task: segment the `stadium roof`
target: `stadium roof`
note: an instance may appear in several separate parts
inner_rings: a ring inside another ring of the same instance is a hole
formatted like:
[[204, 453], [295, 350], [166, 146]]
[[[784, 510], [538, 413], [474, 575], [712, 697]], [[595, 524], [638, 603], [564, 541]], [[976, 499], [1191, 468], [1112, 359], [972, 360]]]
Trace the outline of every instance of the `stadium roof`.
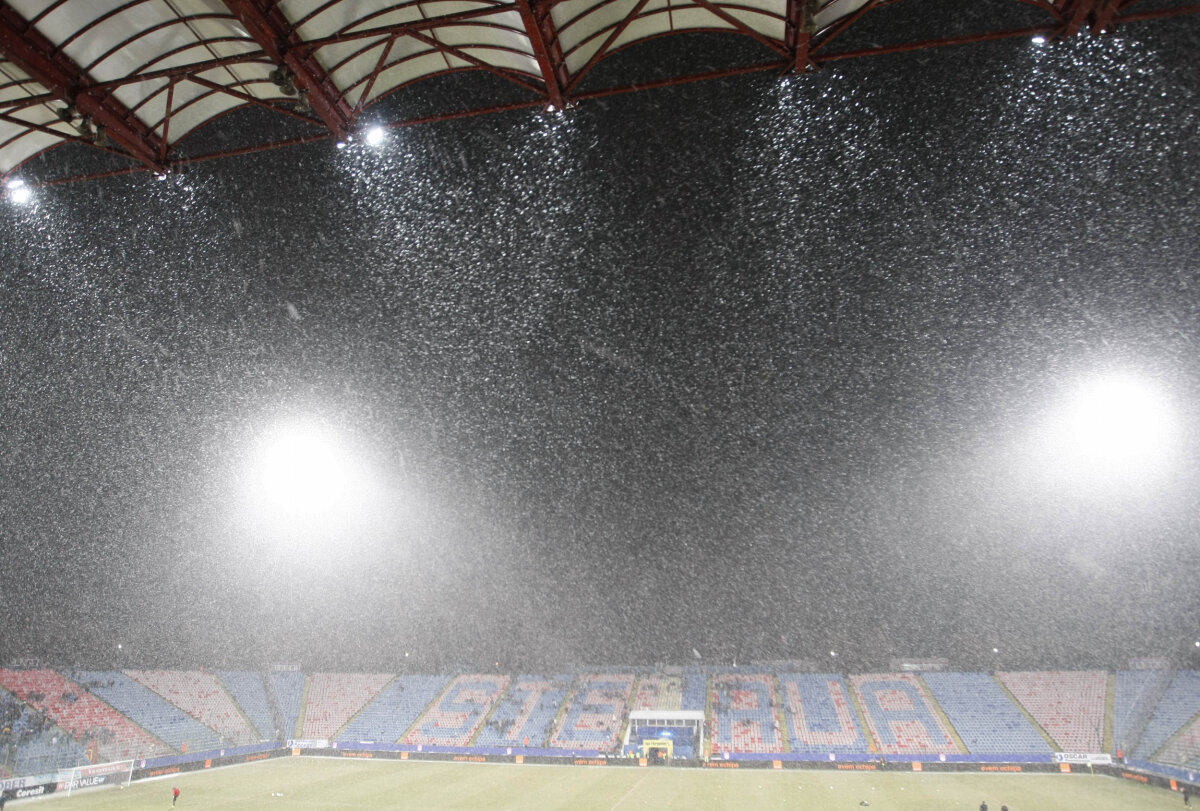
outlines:
[[[495, 76], [494, 95], [475, 94], [469, 104], [419, 117], [372, 114], [374, 123], [393, 126], [527, 107], [553, 111], [599, 96], [752, 71], [805, 72], [837, 59], [1015, 36], [1067, 37], [1080, 32], [1101, 33], [1132, 21], [1200, 11], [1200, 5], [1138, 0], [983, 0], [966, 16], [960, 6], [944, 5], [930, 25], [930, 6], [893, 0], [434, 0], [366, 3], [341, 0], [0, 0], [0, 177], [67, 143], [103, 152], [100, 163], [53, 168], [42, 182], [146, 171], [166, 172], [185, 163], [321, 139], [354, 139], [372, 105], [434, 77], [477, 70]], [[668, 58], [655, 65], [650, 79], [615, 85], [595, 81], [597, 64], [633, 44], [695, 32], [733, 33], [749, 39], [763, 58], [696, 73]], [[236, 147], [203, 152], [186, 148], [189, 137], [233, 111], [253, 105], [286, 118], [289, 129], [264, 128]], [[922, 13], [919, 26], [892, 24], [911, 11]]]

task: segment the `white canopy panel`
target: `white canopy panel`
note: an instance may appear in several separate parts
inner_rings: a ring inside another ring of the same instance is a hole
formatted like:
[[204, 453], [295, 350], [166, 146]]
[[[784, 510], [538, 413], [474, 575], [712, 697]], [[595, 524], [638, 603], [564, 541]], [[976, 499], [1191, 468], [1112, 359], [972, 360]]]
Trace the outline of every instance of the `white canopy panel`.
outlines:
[[[639, 89], [634, 86], [581, 90], [583, 80], [604, 59], [633, 44], [667, 36], [699, 32], [727, 33], [751, 39], [763, 50], [761, 64], [730, 67], [726, 73], [754, 70], [806, 71], [830, 59], [1041, 32], [1063, 37], [1081, 30], [1112, 30], [1128, 4], [1101, 0], [1005, 0], [1024, 27], [999, 19], [993, 28], [970, 35], [886, 44], [831, 55], [826, 45], [860, 20], [886, 7], [904, 5], [898, 0], [405, 0], [0, 0], [0, 177], [48, 149], [72, 141], [105, 150], [135, 169], [166, 171], [183, 156], [175, 148], [192, 133], [238, 107], [257, 105], [299, 121], [295, 141], [321, 137], [351, 138], [365, 110], [387, 96], [433, 76], [462, 71], [485, 71], [519, 90], [478, 105], [440, 115], [450, 117], [521, 106], [555, 108], [589, 96]], [[670, 65], [658, 65], [656, 85], [711, 77], [722, 71], [679, 76]], [[1129, 17], [1174, 16], [1197, 8], [1185, 5]]]

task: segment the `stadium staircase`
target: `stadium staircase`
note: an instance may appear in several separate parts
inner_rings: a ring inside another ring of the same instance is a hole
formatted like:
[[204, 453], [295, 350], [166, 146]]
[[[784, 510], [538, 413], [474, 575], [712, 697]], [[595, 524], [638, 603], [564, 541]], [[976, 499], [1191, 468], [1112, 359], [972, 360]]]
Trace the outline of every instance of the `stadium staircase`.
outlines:
[[1192, 767], [1200, 765], [1200, 711], [1167, 741], [1154, 756], [1153, 760], [1160, 762], [1176, 764], [1187, 767]]
[[1115, 673], [1108, 673], [1106, 680], [1106, 691], [1102, 745], [1101, 752], [1110, 752], [1114, 751], [1113, 741], [1114, 737], [1113, 727], [1116, 681]]
[[1013, 704], [1026, 718], [1032, 726], [1043, 738], [1052, 751], [1062, 751], [1053, 738], [1047, 731], [1012, 692], [1002, 679], [993, 674], [993, 679], [1000, 688], [1008, 697]]
[[296, 719], [293, 730], [293, 738], [302, 738], [302, 732], [306, 719], [308, 702], [312, 677], [306, 674], [305, 678], [299, 706], [299, 712]]
[[969, 753], [970, 749], [966, 745], [959, 733], [944, 710], [938, 702], [933, 692], [921, 674], [916, 674], [916, 679], [926, 695], [930, 709], [941, 722], [958, 750], [963, 753]]
[[557, 712], [553, 723], [551, 724], [545, 740], [542, 745], [548, 747], [558, 733], [567, 716], [570, 708], [574, 703], [581, 687], [580, 674], [574, 674], [571, 684]]
[[512, 675], [509, 680], [503, 691], [492, 704], [483, 718], [468, 740], [467, 746], [475, 746], [479, 738], [488, 727], [488, 724], [501, 706], [509, 697], [511, 692], [517, 681], [517, 675]]
[[636, 709], [643, 677], [635, 673], [631, 691], [631, 703], [627, 710], [621, 726], [619, 729], [617, 738], [619, 746], [623, 744], [627, 737], [631, 728], [631, 724], [629, 718], [629, 710]]
[[1175, 677], [1176, 671], [1172, 670], [1156, 671], [1158, 675], [1154, 678], [1148, 690], [1139, 695], [1132, 712], [1132, 720], [1128, 726], [1129, 734], [1126, 741], [1117, 741], [1116, 744], [1123, 746], [1123, 751], [1127, 754], [1131, 754], [1138, 749], [1144, 732], [1152, 717], [1156, 708], [1162, 700]]
[[399, 676], [395, 675], [376, 692], [375, 695], [366, 701], [343, 723], [338, 728], [333, 736], [331, 736], [331, 740], [340, 740], [343, 733], [363, 715], [377, 698], [396, 683]]
[[282, 737], [285, 730], [286, 724], [282, 710], [280, 706], [276, 692], [270, 684], [269, 678], [263, 678], [264, 690], [267, 697], [273, 723], [273, 728], [276, 733], [276, 737]]
[[791, 738], [786, 713], [786, 697], [778, 673], [772, 673], [771, 689], [773, 693], [772, 699], [773, 705], [773, 714], [784, 754], [792, 752]]
[[217, 671], [217, 676], [222, 686], [248, 723], [257, 733], [259, 740], [278, 740], [282, 728], [278, 720], [278, 714], [274, 709], [261, 674], [249, 671]]
[[259, 736], [252, 723], [220, 681], [213, 674], [203, 671], [131, 671], [126, 675], [180, 709], [218, 734], [221, 746], [238, 746], [257, 742]]
[[405, 730], [403, 735], [399, 738], [399, 743], [407, 743], [412, 736], [419, 731], [429, 712], [436, 708], [452, 690], [457, 682], [456, 677], [451, 677], [437, 695]]
[[856, 720], [867, 742], [868, 748], [871, 753], [878, 753], [883, 751], [880, 742], [875, 735], [872, 725], [868, 721], [866, 714], [857, 691], [848, 681], [846, 687], [846, 692], [855, 713]]
[[395, 680], [395, 675], [386, 673], [315, 673], [308, 678], [303, 720], [299, 737], [305, 739], [324, 739], [331, 740], [391, 682]]
[[1175, 672], [1170, 686], [1159, 703], [1144, 731], [1135, 756], [1143, 759], [1152, 760], [1161, 756], [1165, 751], [1168, 743], [1182, 730], [1186, 729], [1200, 713], [1200, 671], [1180, 670]]

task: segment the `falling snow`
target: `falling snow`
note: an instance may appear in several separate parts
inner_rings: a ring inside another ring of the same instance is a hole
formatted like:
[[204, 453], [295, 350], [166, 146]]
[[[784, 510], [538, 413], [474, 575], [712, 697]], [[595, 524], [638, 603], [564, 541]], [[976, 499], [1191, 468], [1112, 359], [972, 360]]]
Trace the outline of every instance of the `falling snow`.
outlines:
[[[0, 209], [0, 489], [2, 654], [110, 660], [149, 666], [301, 660], [312, 667], [434, 667], [459, 662], [514, 670], [558, 663], [823, 658], [836, 649], [842, 669], [872, 668], [894, 655], [948, 656], [966, 666], [1118, 665], [1123, 655], [1177, 654], [1195, 638], [1200, 384], [1200, 133], [1195, 19], [1043, 46], [1016, 41], [865, 60], [790, 79], [756, 76], [587, 103], [561, 114], [514, 113], [389, 131], [377, 146], [316, 144], [196, 166], [160, 180], [135, 176], [41, 189], [27, 204]], [[1159, 387], [1177, 421], [1171, 457], [1151, 474], [1068, 481], [1040, 474], [1065, 462], [1038, 456], [1037, 428], [1077, 381], [1115, 369], [1135, 372]], [[273, 518], [254, 497], [255, 455], [270, 432], [299, 419], [320, 426], [355, 481], [354, 496], [317, 519]]]

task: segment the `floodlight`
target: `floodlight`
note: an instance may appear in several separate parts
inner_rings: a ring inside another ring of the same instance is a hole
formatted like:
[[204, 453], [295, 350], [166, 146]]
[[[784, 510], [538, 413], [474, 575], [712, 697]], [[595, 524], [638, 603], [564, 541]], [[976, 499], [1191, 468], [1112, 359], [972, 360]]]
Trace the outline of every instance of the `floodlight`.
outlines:
[[1036, 45], [1042, 45], [1046, 43], [1046, 37], [1042, 35], [1037, 35], [1032, 38], [1032, 43]]
[[11, 178], [5, 184], [8, 191], [8, 197], [15, 204], [22, 205], [28, 202], [32, 196], [32, 190], [21, 178]]
[[1176, 409], [1164, 387], [1149, 377], [1129, 371], [1112, 370], [1082, 379], [1069, 386], [1041, 429], [1036, 452], [1045, 475], [1064, 484], [1089, 490], [1103, 483], [1150, 482], [1171, 470], [1179, 430]]
[[378, 126], [373, 126], [366, 133], [365, 139], [367, 144], [373, 146], [377, 146], [383, 142], [385, 134], [383, 128]]

